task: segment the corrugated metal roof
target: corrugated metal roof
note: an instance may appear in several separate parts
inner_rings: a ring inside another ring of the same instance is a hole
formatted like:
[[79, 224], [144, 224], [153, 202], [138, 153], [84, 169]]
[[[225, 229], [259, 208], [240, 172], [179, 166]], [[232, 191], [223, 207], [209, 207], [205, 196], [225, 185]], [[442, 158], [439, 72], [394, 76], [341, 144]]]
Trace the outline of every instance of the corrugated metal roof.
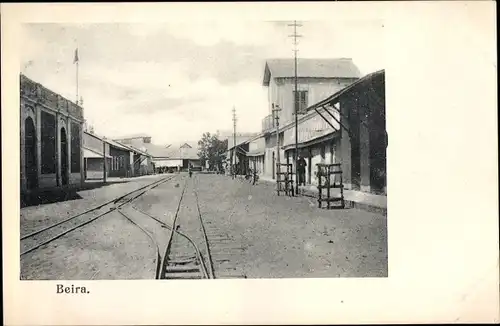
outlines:
[[247, 152], [246, 156], [261, 156], [265, 154], [265, 152], [261, 150], [257, 150], [255, 151], [251, 151]]
[[116, 140], [125, 140], [139, 138], [147, 138], [151, 137], [151, 136], [145, 133], [140, 133], [136, 134], [128, 135], [120, 137], [115, 137]]
[[[298, 59], [297, 68], [297, 73], [298, 77], [334, 78], [361, 78], [361, 73], [359, 69], [350, 58], [324, 59], [307, 59]], [[264, 74], [263, 85], [268, 87], [271, 77], [275, 78], [294, 77], [294, 59], [271, 59], [266, 62]]]
[[[84, 150], [84, 158], [103, 158], [102, 153], [99, 153], [93, 150], [87, 148], [83, 148]], [[106, 154], [107, 159], [112, 157], [108, 154]]]
[[130, 151], [131, 149], [129, 147], [122, 144], [116, 141], [109, 139], [104, 139], [104, 141], [111, 145], [121, 149], [128, 150]]
[[308, 107], [306, 110], [308, 112], [315, 109], [336, 101], [340, 98], [340, 96], [345, 94], [349, 92], [363, 84], [376, 78], [385, 78], [385, 69], [383, 69], [369, 74], [360, 79], [346, 87], [336, 93], [325, 99]]

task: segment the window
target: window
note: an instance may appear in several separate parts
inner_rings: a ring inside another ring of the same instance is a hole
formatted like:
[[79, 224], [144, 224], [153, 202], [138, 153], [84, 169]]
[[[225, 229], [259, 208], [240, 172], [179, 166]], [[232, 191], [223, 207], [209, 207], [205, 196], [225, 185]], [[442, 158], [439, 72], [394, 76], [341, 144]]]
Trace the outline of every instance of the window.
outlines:
[[[298, 99], [297, 97], [298, 103], [298, 109], [299, 115], [302, 111], [303, 113], [305, 110], [308, 106], [308, 91], [298, 91]], [[295, 101], [295, 98], [296, 94], [294, 90], [293, 92], [294, 98], [293, 100]]]
[[42, 110], [41, 115], [41, 174], [47, 174], [56, 173], [56, 120], [55, 116]]

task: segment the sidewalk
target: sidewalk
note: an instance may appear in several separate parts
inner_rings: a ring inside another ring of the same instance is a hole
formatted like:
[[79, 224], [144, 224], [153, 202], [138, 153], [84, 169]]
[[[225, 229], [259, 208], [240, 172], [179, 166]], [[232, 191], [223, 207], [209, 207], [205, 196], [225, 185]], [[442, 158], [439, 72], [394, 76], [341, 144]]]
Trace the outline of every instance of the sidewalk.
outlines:
[[[387, 196], [379, 195], [352, 190], [348, 190], [344, 189], [344, 195], [346, 207], [350, 207], [357, 208], [372, 212], [379, 213], [385, 215], [387, 214]], [[305, 186], [299, 186], [299, 193], [304, 196], [318, 198], [318, 190], [316, 186], [312, 185]], [[276, 181], [270, 177], [259, 176], [259, 180], [270, 183], [275, 183]]]
[[94, 189], [115, 184], [125, 183], [137, 180], [154, 178], [158, 178], [162, 175], [145, 175], [141, 176], [127, 178], [113, 177], [108, 178], [105, 184], [102, 179], [86, 179], [83, 184], [79, 183], [55, 187], [39, 188], [20, 193], [20, 203], [22, 208], [29, 206], [37, 205], [78, 198], [78, 192]]

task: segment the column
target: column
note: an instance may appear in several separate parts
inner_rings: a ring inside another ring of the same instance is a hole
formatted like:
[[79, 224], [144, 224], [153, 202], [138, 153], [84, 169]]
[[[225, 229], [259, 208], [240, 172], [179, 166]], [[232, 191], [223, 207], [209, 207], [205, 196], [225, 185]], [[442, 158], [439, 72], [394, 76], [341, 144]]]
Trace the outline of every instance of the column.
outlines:
[[72, 179], [71, 160], [71, 152], [72, 148], [71, 135], [71, 126], [72, 128], [71, 118], [70, 120], [68, 116], [68, 121], [66, 127], [67, 147], [67, 151], [68, 155], [67, 156], [68, 171], [69, 177], [69, 182], [70, 184], [72, 183]]
[[40, 188], [41, 180], [41, 174], [42, 176], [41, 169], [42, 164], [41, 143], [41, 128], [42, 130], [41, 121], [41, 110], [40, 108], [37, 104], [35, 107], [36, 119], [35, 124], [36, 122], [36, 135], [37, 157], [37, 172], [38, 184]]
[[370, 192], [370, 180], [371, 176], [370, 161], [370, 141], [369, 118], [369, 110], [368, 112], [366, 97], [362, 97], [360, 103], [360, 112], [359, 116], [360, 122], [359, 130], [360, 138], [360, 190], [364, 192]]
[[[26, 166], [25, 157], [25, 122], [27, 115], [24, 113], [28, 110], [23, 104], [23, 100], [21, 97], [20, 114], [20, 169], [20, 190], [25, 191], [27, 187], [26, 177], [25, 172], [25, 164]], [[36, 125], [36, 118], [34, 121]]]
[[62, 185], [61, 170], [61, 150], [60, 133], [62, 125], [61, 126], [60, 120], [60, 116], [59, 112], [56, 112], [55, 116], [56, 122], [56, 130], [55, 134], [56, 148], [56, 154], [55, 152], [56, 160], [56, 183], [57, 187]]
[[[80, 185], [83, 186], [85, 181], [84, 174], [84, 167], [85, 169], [84, 162], [83, 142], [84, 137], [83, 128], [83, 127], [81, 124], [79, 129], [80, 135], [79, 143], [80, 159]], [[71, 158], [71, 153], [70, 156]], [[106, 159], [105, 157], [104, 160]]]
[[[338, 157], [338, 162], [341, 163], [342, 173], [343, 182], [346, 189], [352, 189], [351, 172], [351, 140], [348, 133], [344, 128], [340, 127], [340, 145]], [[345, 98], [341, 98], [340, 109], [342, 113], [340, 117], [340, 121], [346, 128], [350, 129], [350, 124], [347, 118], [350, 108], [350, 104]]]

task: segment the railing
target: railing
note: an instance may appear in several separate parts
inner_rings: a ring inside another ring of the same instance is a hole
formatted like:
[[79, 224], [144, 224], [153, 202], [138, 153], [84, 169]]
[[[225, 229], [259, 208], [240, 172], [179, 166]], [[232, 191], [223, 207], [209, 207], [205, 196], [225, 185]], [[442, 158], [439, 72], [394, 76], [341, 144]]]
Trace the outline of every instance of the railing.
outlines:
[[270, 131], [271, 130], [275, 127], [275, 123], [272, 115], [267, 115], [262, 121], [262, 132]]

